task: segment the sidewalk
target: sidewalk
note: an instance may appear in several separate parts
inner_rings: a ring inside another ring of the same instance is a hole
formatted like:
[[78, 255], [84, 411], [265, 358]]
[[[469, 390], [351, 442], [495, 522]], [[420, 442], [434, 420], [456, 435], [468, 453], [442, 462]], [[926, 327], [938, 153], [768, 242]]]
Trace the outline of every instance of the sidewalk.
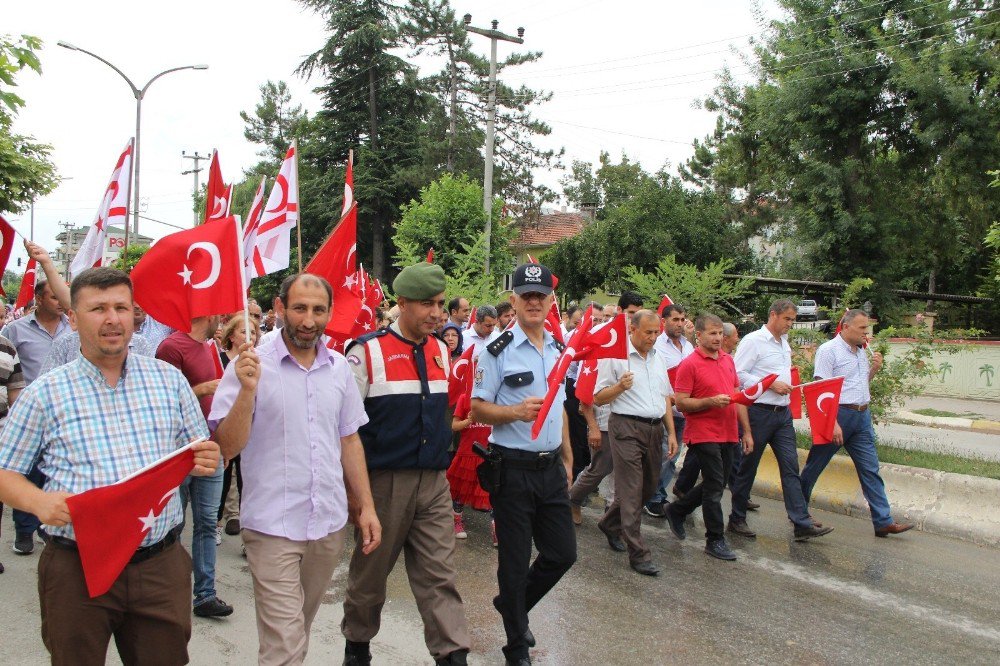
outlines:
[[[944, 398], [932, 396], [918, 396], [908, 400], [903, 407], [893, 414], [893, 420], [935, 427], [996, 434], [1000, 435], [1000, 402]], [[916, 413], [921, 409], [931, 409], [943, 412], [949, 412], [957, 416], [932, 416]]]

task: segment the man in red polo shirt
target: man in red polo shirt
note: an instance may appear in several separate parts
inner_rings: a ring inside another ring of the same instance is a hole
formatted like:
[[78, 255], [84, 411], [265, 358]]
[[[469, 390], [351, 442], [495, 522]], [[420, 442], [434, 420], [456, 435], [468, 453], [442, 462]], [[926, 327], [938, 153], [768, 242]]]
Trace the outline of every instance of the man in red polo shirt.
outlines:
[[742, 444], [744, 452], [749, 453], [753, 447], [746, 406], [731, 403], [731, 393], [740, 386], [733, 358], [722, 349], [723, 321], [715, 315], [703, 314], [695, 322], [698, 344], [694, 352], [684, 359], [678, 367], [674, 388], [677, 407], [686, 417], [684, 440], [689, 446], [688, 455], [698, 455], [703, 480], [682, 497], [666, 507], [666, 518], [671, 532], [679, 539], [685, 539], [684, 519], [701, 505], [706, 526], [706, 553], [719, 559], [733, 561], [736, 557], [723, 536], [725, 526], [721, 502], [732, 464], [735, 447], [739, 445], [738, 420], [743, 430]]

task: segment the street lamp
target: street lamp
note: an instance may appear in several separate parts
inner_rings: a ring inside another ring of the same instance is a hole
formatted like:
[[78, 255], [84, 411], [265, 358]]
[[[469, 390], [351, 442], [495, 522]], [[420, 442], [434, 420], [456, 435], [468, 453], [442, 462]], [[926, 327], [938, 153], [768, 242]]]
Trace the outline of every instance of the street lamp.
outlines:
[[[117, 67], [105, 59], [87, 50], [61, 40], [56, 43], [62, 47], [84, 53], [96, 59], [109, 66], [123, 78], [129, 86], [136, 100], [136, 120], [135, 139], [133, 201], [133, 235], [138, 236], [139, 215], [140, 155], [140, 128], [142, 100], [151, 84], [162, 76], [170, 73], [188, 69], [197, 70], [206, 70], [209, 66], [204, 64], [183, 66], [167, 69], [155, 75], [140, 89]], [[129, 229], [126, 222], [125, 229], [125, 245], [128, 246]]]

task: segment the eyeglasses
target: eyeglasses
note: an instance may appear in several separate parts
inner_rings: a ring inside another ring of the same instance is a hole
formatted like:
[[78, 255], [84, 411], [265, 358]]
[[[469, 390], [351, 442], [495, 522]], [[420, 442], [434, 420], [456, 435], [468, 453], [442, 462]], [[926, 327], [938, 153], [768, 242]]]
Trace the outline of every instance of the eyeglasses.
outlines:
[[536, 300], [540, 301], [544, 300], [547, 296], [547, 294], [537, 293], [539, 292], [527, 292], [529, 293], [518, 294], [518, 297], [525, 301]]

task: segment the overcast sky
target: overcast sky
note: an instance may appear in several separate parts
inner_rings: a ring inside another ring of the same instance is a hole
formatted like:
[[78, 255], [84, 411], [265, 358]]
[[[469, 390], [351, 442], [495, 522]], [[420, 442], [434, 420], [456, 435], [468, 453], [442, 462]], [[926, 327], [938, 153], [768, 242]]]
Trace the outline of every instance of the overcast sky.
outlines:
[[[180, 174], [193, 166], [180, 153], [219, 151], [225, 180], [235, 180], [256, 161], [256, 148], [244, 140], [240, 110], [252, 110], [259, 97], [259, 85], [269, 79], [287, 81], [295, 100], [314, 113], [320, 105], [312, 90], [320, 81], [304, 81], [292, 72], [306, 55], [318, 49], [326, 38], [323, 19], [291, 0], [174, 0], [170, 3], [60, 0], [4, 3], [2, 31], [37, 35], [44, 40], [42, 76], [22, 71], [17, 92], [27, 101], [14, 128], [54, 147], [53, 158], [65, 182], [35, 205], [35, 239], [53, 251], [60, 221], [89, 226], [119, 153], [134, 132], [135, 101], [126, 83], [110, 68], [87, 55], [55, 46], [61, 39], [101, 55], [124, 71], [140, 87], [157, 72], [171, 67], [205, 63], [209, 70], [172, 73], [155, 82], [143, 100], [140, 192], [146, 217], [190, 227], [192, 177]], [[526, 28], [524, 47], [545, 52], [541, 61], [509, 70], [508, 83], [553, 91], [555, 97], [537, 113], [554, 127], [548, 145], [565, 148], [567, 168], [574, 158], [595, 162], [601, 149], [616, 157], [624, 152], [651, 170], [669, 162], [673, 168], [691, 155], [691, 140], [712, 131], [714, 116], [692, 106], [714, 88], [717, 73], [727, 64], [738, 74], [746, 71], [739, 53], [747, 50], [748, 39], [762, 31], [761, 19], [778, 18], [774, 3], [765, 0], [755, 15], [756, 3], [740, 0], [712, 0], [697, 3], [588, 0], [508, 0], [501, 2], [452, 0], [457, 14], [472, 13], [474, 25], [485, 26], [497, 18], [500, 29], [512, 35], [520, 25]], [[140, 220], [140, 233], [158, 238], [176, 229], [152, 221]], [[28, 211], [10, 218], [26, 236], [30, 230]], [[486, 56], [489, 52], [489, 40], [472, 34], [474, 46]], [[560, 172], [539, 176], [558, 191]], [[516, 45], [500, 42], [501, 59]], [[436, 64], [421, 60], [422, 71], [436, 69]]]

